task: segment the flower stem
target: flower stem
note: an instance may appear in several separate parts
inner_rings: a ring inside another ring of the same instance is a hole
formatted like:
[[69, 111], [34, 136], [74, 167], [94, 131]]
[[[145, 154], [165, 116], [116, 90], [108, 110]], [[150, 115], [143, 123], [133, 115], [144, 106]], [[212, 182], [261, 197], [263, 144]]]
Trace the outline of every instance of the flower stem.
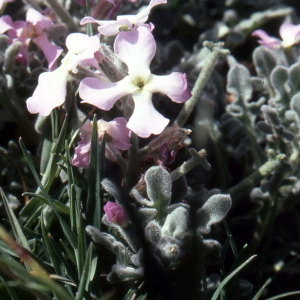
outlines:
[[207, 162], [206, 157], [206, 151], [203, 149], [198, 152], [194, 149], [190, 149], [190, 154], [192, 158], [185, 162], [179, 167], [175, 170], [171, 172], [171, 178], [173, 182], [191, 170], [196, 166], [200, 164], [205, 170], [210, 170], [211, 165]]
[[64, 7], [56, 0], [45, 0], [48, 4], [51, 9], [55, 12], [63, 23], [66, 24], [66, 25], [70, 31], [71, 32], [79, 32], [79, 31], [76, 24], [73, 19]]
[[128, 153], [128, 161], [126, 173], [126, 190], [129, 191], [132, 189], [137, 182], [138, 178], [137, 177], [137, 170], [139, 163], [138, 143], [138, 137], [133, 133], [132, 132], [130, 142], [132, 146], [129, 148]]
[[175, 122], [179, 127], [183, 127], [185, 123], [190, 115], [199, 99], [200, 96], [219, 58], [219, 57], [228, 55], [230, 51], [226, 49], [222, 49], [223, 43], [214, 43], [206, 41], [202, 45], [208, 48], [212, 51], [208, 57], [206, 62], [199, 75], [192, 91], [192, 96], [184, 105], [177, 118]]
[[268, 154], [269, 156], [269, 160], [264, 164], [255, 172], [230, 189], [228, 192], [231, 196], [234, 202], [234, 200], [235, 200], [244, 193], [257, 184], [260, 180], [269, 175], [279, 167], [282, 163], [286, 157], [284, 154], [280, 154], [275, 157], [275, 153], [274, 151], [270, 149]]

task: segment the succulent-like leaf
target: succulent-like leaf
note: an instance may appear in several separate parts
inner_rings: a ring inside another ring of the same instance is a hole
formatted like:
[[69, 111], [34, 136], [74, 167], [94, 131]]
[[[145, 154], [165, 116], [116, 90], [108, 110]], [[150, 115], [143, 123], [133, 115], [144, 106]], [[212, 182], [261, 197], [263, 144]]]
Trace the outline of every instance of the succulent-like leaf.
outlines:
[[259, 46], [254, 50], [253, 55], [253, 60], [257, 74], [261, 77], [268, 78], [274, 68], [276, 67], [277, 63], [276, 57], [274, 53], [275, 52], [273, 52], [267, 48], [262, 46]]
[[112, 269], [111, 273], [107, 276], [107, 280], [112, 283], [115, 282], [129, 280], [139, 280], [143, 278], [144, 274], [144, 270], [142, 267], [137, 269], [116, 264], [116, 265], [113, 266]]
[[153, 219], [154, 219], [157, 213], [157, 210], [153, 208], [140, 208], [138, 211], [138, 217], [140, 220], [142, 224], [146, 224], [152, 220]]
[[170, 174], [164, 169], [161, 167], [152, 167], [148, 169], [145, 175], [145, 179], [147, 187], [147, 193], [150, 199], [154, 202], [154, 207], [159, 208], [166, 209], [170, 202], [171, 194], [172, 182]]
[[[227, 78], [228, 78], [227, 89], [228, 92], [236, 96], [235, 103], [237, 104], [244, 105], [242, 104], [247, 105], [248, 101], [251, 99], [253, 90], [252, 85], [250, 73], [247, 68], [240, 64], [236, 64], [229, 70]], [[243, 103], [239, 102], [242, 101]]]
[[292, 97], [290, 105], [291, 109], [293, 109], [296, 113], [297, 111], [297, 113], [300, 118], [300, 92], [296, 94]]
[[189, 213], [186, 207], [178, 207], [169, 214], [168, 215], [164, 224], [162, 228], [162, 235], [171, 237], [177, 240], [181, 240], [184, 239], [188, 232]]
[[161, 238], [161, 228], [159, 224], [155, 221], [152, 221], [148, 223], [145, 229], [145, 234], [146, 238], [154, 244], [157, 244]]
[[224, 219], [229, 210], [231, 206], [231, 199], [229, 195], [219, 194], [218, 195], [214, 195], [209, 198], [205, 203], [202, 208], [199, 209], [196, 214], [197, 215], [198, 225], [198, 231], [201, 233], [206, 234], [210, 233], [211, 228], [211, 224], [212, 225], [219, 222]]
[[91, 236], [92, 240], [96, 243], [102, 244], [104, 246], [115, 254], [117, 258], [117, 261], [121, 263], [125, 262], [129, 262], [132, 254], [123, 244], [119, 242], [111, 235], [107, 233], [100, 232], [96, 227], [91, 226], [87, 226], [86, 228], [86, 232]]
[[299, 62], [297, 62], [289, 67], [288, 72], [289, 78], [289, 82], [292, 90], [291, 91], [292, 95], [293, 94], [300, 91], [300, 66]]

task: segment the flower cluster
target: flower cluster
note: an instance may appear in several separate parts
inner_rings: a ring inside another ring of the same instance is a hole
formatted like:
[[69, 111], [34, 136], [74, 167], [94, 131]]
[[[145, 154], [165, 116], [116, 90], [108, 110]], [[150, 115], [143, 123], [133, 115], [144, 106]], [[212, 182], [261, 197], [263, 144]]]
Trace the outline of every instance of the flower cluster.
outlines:
[[21, 42], [21, 47], [19, 53], [16, 58], [19, 62], [26, 65], [28, 62], [28, 48], [31, 41], [37, 45], [41, 49], [45, 56], [48, 62], [48, 66], [49, 70], [53, 70], [55, 67], [55, 63], [58, 57], [59, 57], [63, 50], [61, 47], [53, 45], [48, 39], [45, 30], [54, 23], [34, 9], [30, 8], [27, 12], [26, 17], [26, 21], [15, 21], [14, 23], [9, 15], [5, 15], [0, 18], [0, 33], [8, 32], [9, 39], [9, 43]]
[[[47, 117], [53, 109], [63, 104], [67, 93], [67, 82], [71, 76], [83, 77], [79, 85], [79, 95], [83, 103], [87, 103], [103, 110], [110, 110], [119, 99], [126, 99], [125, 105], [133, 112], [126, 123], [127, 128], [144, 139], [152, 134], [160, 134], [170, 121], [157, 111], [152, 102], [152, 93], [161, 93], [170, 98], [173, 102], [182, 103], [188, 100], [191, 96], [187, 83], [185, 74], [174, 72], [169, 75], [158, 76], [151, 73], [150, 64], [156, 53], [156, 43], [152, 34], [153, 24], [145, 24], [152, 7], [166, 2], [166, 0], [151, 0], [148, 6], [135, 15], [128, 15], [118, 16], [116, 21], [98, 21], [90, 17], [85, 17], [80, 23], [98, 22], [98, 29], [101, 35], [117, 35], [114, 44], [114, 54], [122, 64], [113, 68], [124, 68], [120, 72], [126, 75], [120, 81], [113, 81], [101, 71], [102, 62], [106, 59], [98, 35], [90, 36], [79, 33], [70, 34], [66, 41], [66, 46], [69, 51], [61, 61], [61, 65], [55, 70], [51, 71], [53, 64], [61, 52], [53, 45], [47, 47], [39, 40], [45, 41], [45, 35], [42, 30], [52, 23], [41, 16], [39, 20], [34, 22], [32, 16], [39, 16], [39, 13], [29, 9], [26, 25], [31, 26], [26, 32], [26, 40], [23, 33], [16, 35], [16, 28], [22, 27], [22, 33], [25, 27], [11, 22], [8, 17], [3, 16], [2, 21], [10, 25], [8, 33], [12, 38], [18, 37], [24, 45], [23, 50], [28, 43], [29, 37], [44, 49], [48, 49], [49, 65], [49, 72], [45, 72], [40, 75], [38, 84], [32, 96], [26, 100], [28, 109], [31, 113], [37, 113]], [[82, 140], [76, 149], [73, 164], [87, 168], [90, 139], [90, 123], [86, 123], [81, 131]], [[129, 148], [129, 141], [121, 145], [114, 134], [110, 135], [108, 130], [107, 132], [112, 141], [113, 148], [112, 153], [117, 154], [116, 149], [125, 150]], [[93, 76], [88, 77], [84, 74], [77, 74], [79, 64]], [[101, 126], [111, 123], [102, 121]], [[107, 154], [108, 158], [113, 159], [113, 155]], [[135, 105], [132, 110], [132, 101]], [[102, 133], [98, 136], [101, 140]], [[126, 64], [127, 69], [123, 71]], [[126, 132], [126, 137], [130, 136]], [[125, 124], [124, 120], [121, 127]], [[7, 30], [3, 27], [3, 31]]]
[[[151, 32], [153, 26], [147, 25], [142, 25], [147, 19], [151, 7], [166, 1], [159, 1], [151, 1], [148, 7], [139, 14], [134, 19], [129, 16], [123, 16], [121, 19], [123, 23], [118, 21], [107, 24], [105, 28], [113, 28], [114, 34], [121, 29], [117, 26], [124, 26], [125, 20], [128, 24], [126, 31], [121, 31], [115, 39], [114, 48], [115, 52], [120, 60], [126, 64], [128, 68], [128, 75], [120, 81], [116, 82], [104, 81], [100, 80], [96, 77], [88, 77], [82, 80], [79, 87], [79, 95], [83, 99], [83, 103], [88, 103], [104, 110], [110, 110], [116, 101], [124, 96], [131, 95], [134, 102], [134, 111], [128, 122], [127, 127], [141, 137], [147, 137], [152, 134], [160, 134], [170, 121], [157, 112], [152, 103], [152, 93], [159, 92], [165, 94], [173, 101], [178, 103], [182, 103], [189, 99], [191, 95], [188, 89], [185, 74], [175, 72], [166, 76], [157, 76], [152, 74], [149, 67], [152, 60], [156, 52], [156, 46], [154, 38]], [[95, 59], [95, 55], [100, 49], [100, 44], [97, 37], [85, 37], [72, 34], [67, 39], [66, 44], [69, 52], [62, 62], [62, 66], [53, 72], [44, 73], [40, 75], [39, 84], [33, 96], [27, 100], [27, 104], [28, 108], [31, 113], [39, 113], [45, 116], [49, 114], [54, 108], [62, 104], [66, 95], [66, 89], [67, 75], [71, 70], [73, 73], [79, 61]], [[70, 52], [77, 55], [77, 59], [69, 59]], [[82, 23], [91, 22], [90, 18], [84, 18]], [[107, 32], [101, 30], [102, 22], [99, 30], [102, 34]], [[45, 95], [44, 90], [50, 91]], [[111, 29], [109, 29], [109, 34], [112, 34]]]

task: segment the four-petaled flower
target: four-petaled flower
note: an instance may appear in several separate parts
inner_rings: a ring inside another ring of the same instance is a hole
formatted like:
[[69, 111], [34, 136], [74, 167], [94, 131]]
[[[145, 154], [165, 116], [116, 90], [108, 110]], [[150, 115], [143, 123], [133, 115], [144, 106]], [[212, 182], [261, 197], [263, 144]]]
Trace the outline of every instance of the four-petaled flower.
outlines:
[[113, 223], [120, 226], [121, 227], [126, 227], [129, 223], [129, 219], [127, 214], [123, 207], [121, 206], [117, 203], [108, 201], [105, 205], [104, 208], [105, 214], [106, 212], [107, 220], [111, 223]]
[[48, 67], [51, 71], [55, 66], [56, 60], [63, 51], [61, 47], [53, 45], [48, 39], [47, 35], [45, 34], [44, 30], [49, 27], [53, 24], [52, 22], [37, 11], [31, 8], [27, 12], [26, 17], [26, 21], [15, 21], [14, 23], [9, 15], [5, 15], [0, 18], [0, 33], [8, 32], [7, 33], [10, 39], [9, 42], [12, 43], [18, 41], [22, 44], [20, 51], [16, 58], [20, 63], [24, 64], [28, 64], [28, 50], [29, 44], [31, 40], [41, 49], [45, 56], [48, 62]]
[[75, 73], [79, 70], [75, 69], [79, 63], [91, 65], [95, 65], [94, 58], [96, 52], [99, 51], [100, 46], [100, 42], [97, 36], [90, 37], [87, 35], [79, 33], [73, 33], [68, 36], [66, 40], [66, 45], [69, 51], [61, 62], [61, 66], [52, 72], [45, 72], [39, 75], [38, 86], [37, 86], [32, 96], [27, 99], [27, 107], [30, 113], [39, 113], [43, 116], [49, 115], [52, 110], [64, 103], [67, 91], [66, 88], [69, 72]]
[[96, 78], [88, 77], [82, 80], [79, 87], [79, 94], [85, 103], [89, 103], [103, 110], [110, 110], [116, 101], [126, 95], [131, 95], [134, 102], [134, 111], [128, 122], [127, 127], [141, 137], [148, 137], [152, 134], [160, 134], [170, 121], [160, 114], [154, 107], [152, 101], [152, 94], [158, 92], [165, 94], [173, 101], [178, 103], [182, 103], [189, 99], [191, 94], [187, 86], [186, 75], [178, 72], [174, 72], [170, 75], [162, 76], [153, 75], [150, 70], [149, 66], [156, 52], [156, 44], [153, 36], [150, 31], [149, 26], [144, 25], [142, 26], [134, 27], [131, 32], [121, 32], [116, 38], [114, 46], [115, 52], [119, 57], [128, 67], [128, 75], [120, 81], [116, 82], [104, 82]]
[[[117, 34], [122, 31], [130, 31], [134, 26], [138, 26], [144, 24], [147, 20], [151, 10], [155, 6], [161, 4], [167, 3], [167, 0], [151, 0], [148, 6], [135, 15], [121, 15], [117, 16], [116, 20], [106, 20], [102, 21], [100, 20], [96, 20], [91, 17], [86, 17], [81, 20], [80, 24], [83, 25], [89, 23], [99, 23], [98, 31], [103, 35], [108, 36], [112, 36]], [[135, 1], [130, 1], [133, 2]]]
[[[103, 138], [104, 134], [106, 134], [105, 152], [106, 158], [112, 161], [116, 161], [116, 156], [121, 154], [119, 150], [125, 150], [130, 149], [131, 145], [129, 141], [130, 137], [130, 132], [126, 126], [126, 121], [123, 117], [119, 117], [109, 122], [102, 120], [98, 120], [97, 124], [98, 130], [98, 138], [100, 142]], [[72, 161], [73, 166], [82, 167], [86, 169], [89, 167], [89, 162], [91, 145], [92, 123], [93, 122], [89, 121], [83, 125], [80, 131], [81, 140], [78, 145], [75, 149], [74, 157]]]
[[260, 29], [256, 30], [252, 32], [252, 36], [257, 37], [259, 38], [258, 43], [269, 48], [273, 49], [282, 48], [280, 47], [286, 48], [290, 47], [300, 42], [300, 23], [299, 25], [295, 25], [289, 22], [285, 22], [280, 26], [279, 30], [279, 34], [282, 39], [281, 41], [280, 39], [273, 37], [269, 36], [266, 32]]

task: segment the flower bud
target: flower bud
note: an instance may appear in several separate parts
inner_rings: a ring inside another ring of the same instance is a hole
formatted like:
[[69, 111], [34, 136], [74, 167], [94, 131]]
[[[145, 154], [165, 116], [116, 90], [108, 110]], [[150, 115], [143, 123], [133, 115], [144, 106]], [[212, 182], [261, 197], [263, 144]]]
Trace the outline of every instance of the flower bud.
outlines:
[[123, 207], [116, 203], [108, 201], [104, 207], [104, 210], [106, 214], [108, 221], [117, 225], [123, 228], [128, 226], [129, 220], [129, 219], [127, 214]]

